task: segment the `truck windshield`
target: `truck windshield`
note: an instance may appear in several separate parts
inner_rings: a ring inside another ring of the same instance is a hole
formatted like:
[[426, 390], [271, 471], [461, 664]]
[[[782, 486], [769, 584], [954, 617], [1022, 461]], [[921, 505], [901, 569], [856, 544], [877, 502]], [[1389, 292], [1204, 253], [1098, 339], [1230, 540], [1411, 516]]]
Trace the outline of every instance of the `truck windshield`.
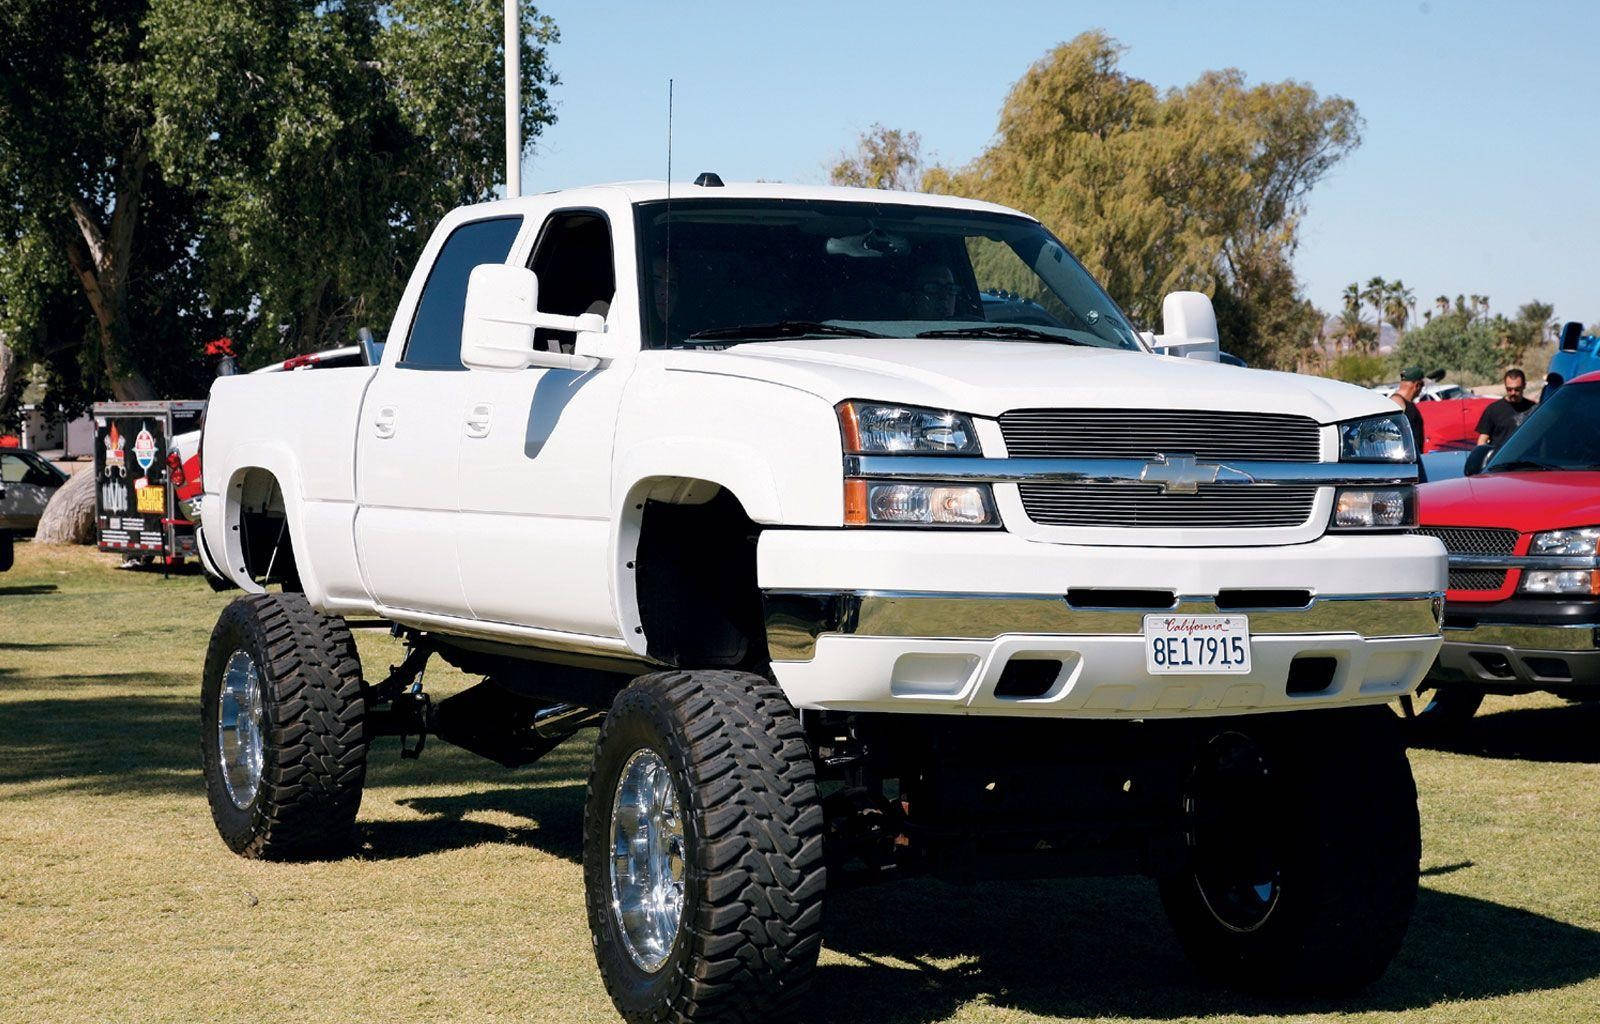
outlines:
[[692, 199], [645, 203], [636, 206], [641, 262], [642, 328], [647, 347], [718, 348], [737, 343], [799, 337], [971, 337], [1138, 349], [1135, 333], [1120, 310], [1065, 248], [1036, 222], [1017, 216], [899, 204], [824, 201]]
[[1495, 455], [1485, 468], [1487, 472], [1531, 470], [1600, 470], [1600, 381], [1566, 384], [1543, 402]]

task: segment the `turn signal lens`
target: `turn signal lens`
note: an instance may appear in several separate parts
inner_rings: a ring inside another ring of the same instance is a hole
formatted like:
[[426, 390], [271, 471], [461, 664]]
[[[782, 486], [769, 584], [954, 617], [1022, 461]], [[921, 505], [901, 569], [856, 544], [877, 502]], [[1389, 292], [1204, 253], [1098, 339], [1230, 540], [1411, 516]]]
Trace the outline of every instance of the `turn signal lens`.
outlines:
[[1415, 488], [1407, 486], [1376, 489], [1358, 488], [1341, 489], [1337, 492], [1330, 526], [1337, 530], [1388, 529], [1408, 528], [1416, 525]]
[[990, 527], [999, 525], [999, 521], [989, 485], [951, 485], [891, 483], [852, 479], [845, 481], [845, 521], [847, 525], [880, 525]]
[[1522, 592], [1540, 594], [1592, 594], [1600, 592], [1596, 585], [1600, 580], [1600, 572], [1585, 570], [1530, 570], [1524, 572], [1521, 587]]

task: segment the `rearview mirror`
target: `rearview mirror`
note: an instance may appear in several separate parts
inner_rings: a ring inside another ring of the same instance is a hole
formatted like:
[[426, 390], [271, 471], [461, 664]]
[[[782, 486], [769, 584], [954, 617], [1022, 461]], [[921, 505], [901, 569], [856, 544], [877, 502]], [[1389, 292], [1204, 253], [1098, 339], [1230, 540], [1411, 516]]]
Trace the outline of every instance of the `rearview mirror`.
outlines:
[[486, 264], [474, 267], [469, 278], [462, 329], [461, 360], [468, 368], [518, 370], [531, 366], [586, 370], [596, 365], [597, 359], [592, 356], [543, 351], [534, 347], [536, 328], [575, 332], [595, 332], [604, 330], [604, 318], [595, 313], [571, 317], [537, 311], [538, 283], [534, 272], [525, 268], [501, 264]]
[[1468, 477], [1477, 475], [1483, 471], [1485, 465], [1496, 450], [1492, 445], [1478, 445], [1469, 452], [1463, 466], [1463, 474]]
[[1210, 298], [1203, 293], [1190, 291], [1168, 293], [1163, 302], [1163, 334], [1153, 337], [1152, 346], [1158, 354], [1187, 357], [1216, 362], [1220, 360], [1220, 344], [1214, 309]]
[[1576, 352], [1578, 348], [1578, 343], [1583, 334], [1583, 325], [1576, 321], [1569, 321], [1564, 324], [1561, 332], [1559, 348], [1561, 352]]

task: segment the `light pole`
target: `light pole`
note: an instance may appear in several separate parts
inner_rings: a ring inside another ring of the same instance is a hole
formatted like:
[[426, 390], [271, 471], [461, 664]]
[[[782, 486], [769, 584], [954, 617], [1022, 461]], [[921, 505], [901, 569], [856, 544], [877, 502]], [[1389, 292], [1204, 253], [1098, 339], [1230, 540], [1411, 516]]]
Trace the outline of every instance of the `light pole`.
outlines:
[[520, 162], [521, 148], [520, 125], [520, 0], [504, 0], [505, 105], [506, 189], [506, 198], [520, 197]]

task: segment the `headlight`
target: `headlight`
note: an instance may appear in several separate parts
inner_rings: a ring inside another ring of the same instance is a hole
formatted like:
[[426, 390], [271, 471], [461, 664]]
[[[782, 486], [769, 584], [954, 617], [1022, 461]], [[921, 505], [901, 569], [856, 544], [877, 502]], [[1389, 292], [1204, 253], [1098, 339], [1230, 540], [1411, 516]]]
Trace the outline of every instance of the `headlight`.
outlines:
[[[1520, 587], [1523, 592], [1539, 594], [1589, 594], [1600, 593], [1600, 572], [1587, 569], [1566, 569], [1562, 570], [1524, 570]], [[1590, 527], [1548, 531], [1535, 534], [1532, 538], [1528, 554], [1538, 556], [1595, 556], [1600, 550], [1600, 527]]]
[[1594, 555], [1600, 552], [1600, 526], [1576, 529], [1565, 529], [1536, 533], [1532, 538], [1529, 555], [1570, 555], [1577, 556]]
[[965, 485], [885, 482], [855, 479], [845, 480], [845, 521], [847, 525], [877, 525], [992, 527], [1000, 525], [989, 485]]
[[1364, 462], [1416, 462], [1416, 445], [1403, 412], [1350, 421], [1339, 424], [1339, 457], [1341, 461]]
[[848, 400], [837, 407], [846, 454], [982, 454], [971, 417], [960, 413]]
[[1416, 511], [1415, 488], [1410, 486], [1375, 488], [1342, 488], [1336, 493], [1330, 528], [1337, 530], [1390, 529], [1408, 528], [1416, 525]]

